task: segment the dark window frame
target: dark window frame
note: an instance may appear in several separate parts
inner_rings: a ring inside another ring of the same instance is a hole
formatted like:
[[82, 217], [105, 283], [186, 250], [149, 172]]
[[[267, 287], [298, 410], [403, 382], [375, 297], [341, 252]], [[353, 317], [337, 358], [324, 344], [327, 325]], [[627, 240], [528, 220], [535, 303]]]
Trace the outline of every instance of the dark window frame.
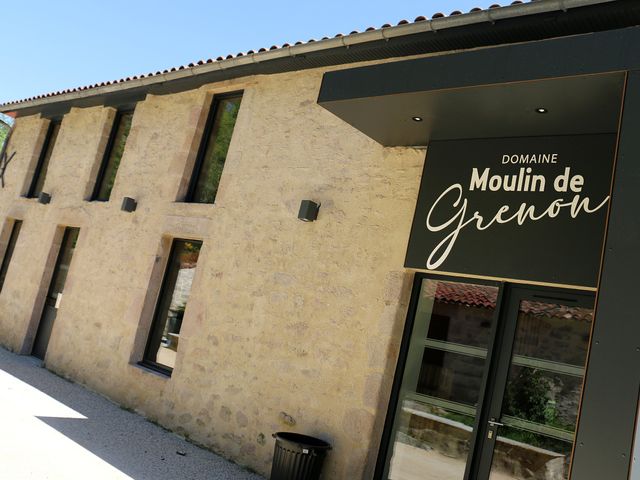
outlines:
[[[496, 392], [504, 389], [504, 385], [497, 385], [500, 366], [508, 372], [517, 324], [513, 319], [512, 311], [506, 308], [513, 303], [513, 297], [530, 299], [535, 301], [541, 299], [571, 301], [575, 301], [577, 306], [591, 305], [594, 310], [596, 292], [558, 286], [545, 286], [528, 283], [510, 282], [505, 280], [465, 277], [434, 273], [416, 272], [413, 279], [412, 288], [393, 379], [373, 477], [374, 480], [383, 480], [388, 460], [389, 447], [393, 441], [392, 434], [401, 396], [401, 389], [414, 327], [422, 282], [428, 280], [492, 286], [499, 288], [487, 352], [485, 369], [476, 410], [477, 414], [470, 443], [470, 448], [465, 470], [464, 479], [472, 478], [483, 467], [482, 463], [492, 459], [487, 454], [485, 440], [487, 433], [487, 425]], [[585, 389], [583, 384], [574, 439], [574, 449], [571, 456], [571, 478], [581, 419], [580, 410], [582, 408]], [[587, 353], [583, 382], [585, 381], [589, 366]], [[505, 342], [505, 336], [510, 326], [514, 332]], [[593, 330], [588, 344], [590, 349], [594, 339]], [[501, 406], [502, 398], [496, 405]]]
[[[244, 90], [240, 90], [222, 94], [214, 95], [209, 110], [204, 130], [201, 139], [195, 162], [191, 174], [187, 193], [183, 202], [190, 203], [195, 203], [214, 204], [215, 202], [210, 203], [206, 202], [200, 202], [194, 201], [195, 192], [197, 187], [198, 181], [202, 172], [202, 168], [204, 163], [204, 158], [209, 145], [212, 140], [211, 135], [220, 103], [225, 100], [238, 97], [243, 99]], [[234, 128], [235, 131], [235, 123]]]
[[[432, 273], [416, 272], [413, 278], [409, 303], [406, 314], [396, 366], [389, 396], [384, 424], [379, 446], [373, 478], [377, 480], [382, 480], [389, 460], [388, 454], [390, 445], [393, 441], [392, 436], [401, 394], [401, 388], [408, 357], [420, 296], [422, 282], [428, 280], [490, 286], [498, 289], [495, 311], [488, 344], [486, 361], [488, 365], [493, 361], [498, 325], [504, 300], [506, 288], [506, 282], [499, 280], [464, 277]], [[481, 417], [486, 401], [484, 392], [488, 390], [487, 383], [491, 381], [489, 377], [489, 367], [485, 367], [477, 407], [477, 414], [470, 443], [471, 447], [467, 461], [467, 469], [471, 464], [468, 460], [475, 454], [474, 449], [477, 443], [478, 427], [485, 419]], [[467, 474], [465, 470], [465, 480]]]
[[[58, 294], [63, 294], [69, 272], [77, 244], [80, 237], [81, 228], [68, 225], [63, 227], [62, 238], [59, 246], [56, 259], [47, 290], [45, 298], [55, 302], [57, 298]], [[67, 266], [66, 270], [59, 268], [64, 260], [65, 254], [70, 252], [70, 260]], [[75, 243], [69, 244], [70, 238], [76, 234]], [[58, 290], [60, 283], [62, 283], [62, 289]]]
[[98, 198], [106, 172], [112, 151], [115, 143], [116, 137], [123, 115], [130, 114], [134, 114], [135, 106], [125, 108], [118, 109], [114, 118], [109, 137], [100, 166], [96, 179], [92, 193], [90, 197], [90, 201], [102, 202], [106, 202], [110, 201], [111, 191], [108, 199], [102, 199]]
[[11, 227], [11, 231], [7, 242], [7, 246], [4, 252], [2, 261], [0, 265], [0, 292], [2, 291], [6, 277], [13, 255], [19, 234], [22, 227], [23, 221], [19, 219], [13, 219]]
[[161, 324], [162, 320], [160, 317], [163, 302], [166, 301], [167, 295], [173, 294], [173, 290], [169, 291], [170, 268], [175, 254], [178, 242], [198, 242], [202, 245], [204, 241], [185, 238], [172, 237], [168, 256], [164, 267], [161, 286], [155, 302], [152, 321], [148, 331], [142, 360], [138, 364], [157, 372], [170, 377], [172, 374], [173, 368], [149, 359], [152, 340], [159, 330], [165, 326]]
[[[51, 144], [53, 133], [56, 127], [58, 128], [58, 134], [61, 127], [62, 118], [51, 118], [47, 130], [44, 142], [32, 178], [30, 185], [25, 196], [28, 198], [36, 198], [39, 196], [35, 194], [35, 189], [42, 173], [42, 169], [45, 159], [50, 147], [55, 149], [55, 141], [53, 145]], [[44, 187], [44, 181], [43, 183], [43, 189]]]

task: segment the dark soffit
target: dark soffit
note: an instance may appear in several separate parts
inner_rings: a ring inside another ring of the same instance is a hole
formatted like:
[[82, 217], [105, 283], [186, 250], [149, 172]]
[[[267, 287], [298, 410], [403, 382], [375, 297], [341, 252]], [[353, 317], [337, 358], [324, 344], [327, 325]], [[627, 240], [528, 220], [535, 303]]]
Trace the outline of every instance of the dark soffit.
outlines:
[[[333, 103], [326, 108], [365, 134], [385, 146], [423, 146], [434, 140], [440, 140], [529, 136], [613, 133], [617, 131], [621, 99], [625, 77], [623, 73], [613, 73], [491, 85], [417, 92], [361, 98]], [[547, 113], [537, 113], [536, 108], [545, 108]], [[415, 121], [412, 117], [419, 117], [422, 121]]]
[[[423, 146], [432, 140], [532, 135], [547, 135], [616, 132], [625, 70], [640, 69], [640, 50], [630, 46], [640, 44], [640, 27], [628, 27], [623, 29], [481, 49], [328, 72], [324, 76], [318, 100], [319, 104], [359, 130], [385, 146]], [[549, 109], [548, 115], [534, 114], [537, 106]], [[423, 122], [410, 121], [413, 116], [422, 116]]]

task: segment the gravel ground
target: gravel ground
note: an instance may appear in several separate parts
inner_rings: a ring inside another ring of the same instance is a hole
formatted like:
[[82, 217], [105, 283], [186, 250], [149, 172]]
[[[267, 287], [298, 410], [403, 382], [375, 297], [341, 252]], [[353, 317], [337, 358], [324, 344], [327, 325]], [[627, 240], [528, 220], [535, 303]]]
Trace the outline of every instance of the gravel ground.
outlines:
[[19, 356], [0, 348], [0, 480], [69, 480], [90, 478], [94, 480], [263, 480], [263, 478], [206, 450], [199, 448], [151, 423], [138, 415], [124, 410], [102, 397], [55, 375], [41, 367], [41, 362], [32, 357]]

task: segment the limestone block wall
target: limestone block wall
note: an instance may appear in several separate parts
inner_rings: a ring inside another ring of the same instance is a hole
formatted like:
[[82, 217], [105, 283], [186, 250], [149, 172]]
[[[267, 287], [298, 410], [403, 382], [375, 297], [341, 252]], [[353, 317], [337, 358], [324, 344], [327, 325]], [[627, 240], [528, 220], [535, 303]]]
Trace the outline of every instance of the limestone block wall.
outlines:
[[[48, 121], [37, 116], [19, 118], [8, 149], [18, 153], [6, 173], [6, 187], [0, 190], [0, 221], [10, 216], [24, 221], [0, 300], [0, 343], [16, 352], [29, 353], [37, 325], [62, 226], [80, 226], [80, 235], [46, 357], [46, 367], [95, 390], [169, 428], [262, 473], [269, 473], [275, 431], [293, 430], [327, 439], [334, 447], [327, 460], [324, 479], [371, 478], [407, 307], [412, 275], [402, 268], [425, 151], [407, 148], [385, 149], [316, 104], [324, 69], [239, 79], [176, 94], [148, 97], [138, 104], [110, 202], [88, 202], [114, 113], [111, 107], [73, 109], [65, 115], [53, 153], [44, 190], [52, 194], [52, 202], [46, 206], [20, 196], [43, 142]], [[175, 237], [204, 241], [182, 327], [176, 367], [169, 378], [139, 367], [170, 242]], [[239, 90], [245, 91], [215, 205], [181, 204], [213, 94]], [[297, 221], [297, 211], [303, 198], [321, 202], [319, 219], [311, 224]], [[134, 214], [119, 211], [123, 195], [136, 198], [139, 206]]]

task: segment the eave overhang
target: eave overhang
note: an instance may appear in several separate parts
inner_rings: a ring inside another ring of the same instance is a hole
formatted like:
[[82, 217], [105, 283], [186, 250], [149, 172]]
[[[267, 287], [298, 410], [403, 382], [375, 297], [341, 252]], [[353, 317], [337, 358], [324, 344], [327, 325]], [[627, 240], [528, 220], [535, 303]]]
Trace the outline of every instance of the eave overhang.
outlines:
[[188, 90], [207, 84], [252, 75], [270, 74], [367, 61], [530, 41], [604, 30], [640, 24], [640, 0], [544, 0], [394, 26], [246, 55], [145, 77], [51, 94], [24, 101], [11, 102], [0, 106], [1, 112], [17, 112], [18, 116], [40, 113], [46, 116], [61, 114], [73, 107], [86, 107], [100, 105], [126, 103], [143, 99], [148, 94], [158, 95]]
[[[562, 135], [616, 132], [625, 71], [640, 69], [640, 49], [632, 47], [640, 44], [640, 26], [476, 50], [329, 72], [324, 75], [317, 103], [384, 146], [423, 146], [434, 140], [542, 135]], [[548, 115], [539, 115], [535, 111], [539, 106], [548, 109]], [[423, 118], [420, 122], [412, 121], [413, 116]]]

